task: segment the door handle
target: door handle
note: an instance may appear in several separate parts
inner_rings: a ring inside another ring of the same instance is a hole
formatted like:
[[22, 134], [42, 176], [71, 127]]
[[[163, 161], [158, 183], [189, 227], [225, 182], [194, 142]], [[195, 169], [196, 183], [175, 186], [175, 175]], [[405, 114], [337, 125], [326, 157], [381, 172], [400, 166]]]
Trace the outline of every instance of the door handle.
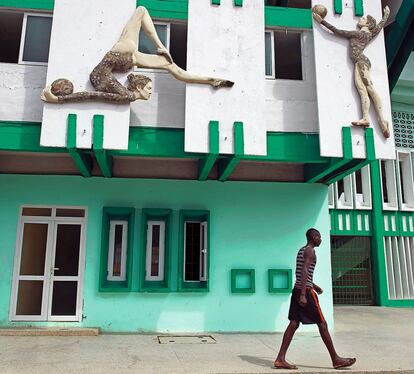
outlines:
[[56, 267], [52, 269], [55, 271], [59, 271], [61, 269]]

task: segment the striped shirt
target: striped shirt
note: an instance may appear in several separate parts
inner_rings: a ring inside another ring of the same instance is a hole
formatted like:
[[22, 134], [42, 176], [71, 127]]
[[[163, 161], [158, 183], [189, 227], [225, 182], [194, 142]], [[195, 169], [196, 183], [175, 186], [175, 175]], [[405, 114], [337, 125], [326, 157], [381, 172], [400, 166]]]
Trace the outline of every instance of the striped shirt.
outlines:
[[[294, 287], [300, 289], [302, 286], [302, 272], [304, 264], [304, 254], [306, 247], [306, 246], [301, 248], [298, 252], [296, 262], [296, 281]], [[313, 287], [313, 274], [316, 264], [316, 254], [314, 258], [308, 269], [308, 274], [306, 283], [306, 287]]]

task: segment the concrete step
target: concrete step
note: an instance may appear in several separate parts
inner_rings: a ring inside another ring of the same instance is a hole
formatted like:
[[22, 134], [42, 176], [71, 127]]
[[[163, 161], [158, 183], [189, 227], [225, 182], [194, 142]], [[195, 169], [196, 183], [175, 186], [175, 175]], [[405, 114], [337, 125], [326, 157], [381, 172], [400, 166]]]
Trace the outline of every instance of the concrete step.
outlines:
[[99, 328], [63, 328], [43, 327], [30, 328], [24, 327], [16, 327], [14, 328], [4, 328], [0, 329], [0, 336], [95, 336], [99, 335]]

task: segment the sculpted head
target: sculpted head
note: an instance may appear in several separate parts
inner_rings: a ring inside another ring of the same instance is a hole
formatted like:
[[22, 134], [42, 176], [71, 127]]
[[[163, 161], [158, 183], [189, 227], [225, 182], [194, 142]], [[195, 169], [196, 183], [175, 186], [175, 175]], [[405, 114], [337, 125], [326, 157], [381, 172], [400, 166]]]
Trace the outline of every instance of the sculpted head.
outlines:
[[133, 91], [137, 99], [148, 100], [152, 93], [152, 83], [151, 79], [143, 75], [135, 74], [132, 73], [127, 76], [128, 82], [128, 90]]
[[366, 15], [368, 16], [361, 17], [358, 23], [358, 27], [362, 29], [363, 27], [367, 27], [369, 31], [372, 31], [376, 26], [376, 22], [375, 18], [370, 15]]

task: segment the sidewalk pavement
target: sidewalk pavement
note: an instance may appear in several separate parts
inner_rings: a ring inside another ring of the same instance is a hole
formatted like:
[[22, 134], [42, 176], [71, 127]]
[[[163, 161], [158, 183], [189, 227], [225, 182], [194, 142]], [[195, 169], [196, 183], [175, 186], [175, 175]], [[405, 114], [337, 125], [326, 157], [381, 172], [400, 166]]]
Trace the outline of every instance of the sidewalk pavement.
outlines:
[[[83, 373], [104, 374], [110, 373], [123, 374], [135, 373], [144, 374], [220, 374], [241, 373], [245, 374], [284, 373], [289, 371], [272, 369], [272, 365], [282, 338], [281, 334], [212, 334], [217, 343], [211, 344], [159, 344], [157, 335], [132, 334], [128, 335], [103, 334], [98, 336], [72, 337], [40, 337], [0, 336], [0, 373], [49, 374]], [[333, 337], [338, 353], [345, 356], [357, 356], [357, 362], [351, 369], [346, 371], [350, 373], [390, 373], [397, 372], [414, 374], [414, 308], [348, 307], [335, 307], [336, 328]], [[314, 333], [300, 333], [295, 336], [287, 357], [289, 361], [298, 365], [299, 372], [314, 373], [339, 372], [331, 368], [328, 354], [318, 334]]]

